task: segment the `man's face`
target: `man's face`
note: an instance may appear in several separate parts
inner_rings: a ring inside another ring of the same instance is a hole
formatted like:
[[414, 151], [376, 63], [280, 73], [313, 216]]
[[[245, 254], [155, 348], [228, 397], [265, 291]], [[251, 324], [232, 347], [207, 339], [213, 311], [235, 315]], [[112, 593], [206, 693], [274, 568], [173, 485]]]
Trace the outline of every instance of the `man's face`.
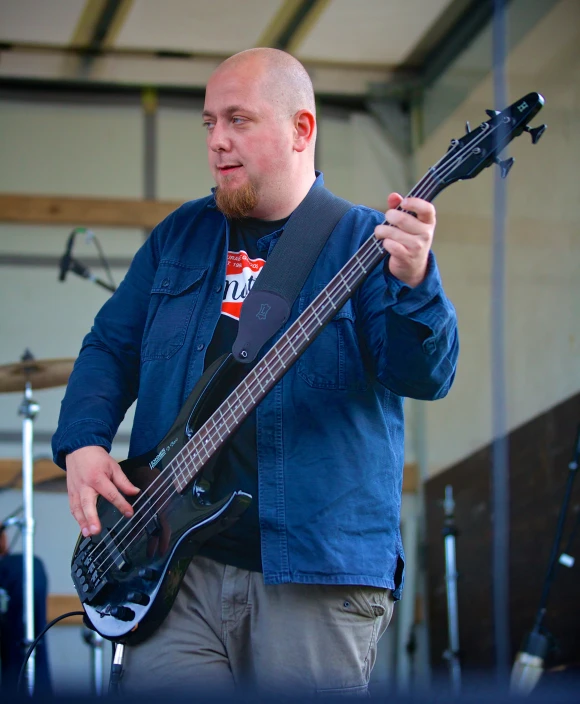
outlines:
[[208, 158], [211, 171], [219, 190], [234, 206], [239, 201], [241, 209], [248, 212], [226, 213], [233, 217], [249, 215], [268, 218], [270, 205], [276, 201], [276, 194], [283, 188], [292, 152], [293, 125], [291, 116], [284, 114], [268, 101], [259, 70], [253, 63], [248, 62], [219, 72], [212, 77], [207, 86], [203, 118], [207, 133]]

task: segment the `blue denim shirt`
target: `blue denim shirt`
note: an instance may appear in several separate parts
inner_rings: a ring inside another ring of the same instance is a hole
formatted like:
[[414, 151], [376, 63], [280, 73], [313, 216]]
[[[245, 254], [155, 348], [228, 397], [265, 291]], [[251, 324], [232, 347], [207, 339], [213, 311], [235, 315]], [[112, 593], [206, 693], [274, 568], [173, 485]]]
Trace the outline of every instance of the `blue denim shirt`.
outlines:
[[[389, 274], [387, 268], [379, 265], [257, 408], [258, 480], [263, 573], [266, 583], [362, 584], [393, 589], [396, 599], [401, 595], [404, 557], [399, 527], [404, 453], [403, 397], [433, 400], [446, 395], [454, 377], [458, 346], [455, 311], [443, 292], [434, 256], [430, 253], [428, 273], [424, 281], [412, 290]], [[135, 256], [126, 277], [96, 317], [75, 364], [62, 404], [58, 428], [53, 440], [54, 461], [64, 468], [65, 455], [83, 446], [97, 445], [109, 448], [127, 408], [138, 398], [129, 452], [132, 457], [150, 451], [169, 430], [186, 399], [203, 372], [205, 354], [220, 315], [228, 246], [228, 223], [216, 208], [213, 196], [185, 203], [157, 226]], [[357, 205], [346, 214], [335, 229], [310, 274], [285, 326], [269, 344], [275, 342], [385, 218], [382, 213]], [[259, 246], [266, 254], [275, 246], [280, 231], [260, 239]]]

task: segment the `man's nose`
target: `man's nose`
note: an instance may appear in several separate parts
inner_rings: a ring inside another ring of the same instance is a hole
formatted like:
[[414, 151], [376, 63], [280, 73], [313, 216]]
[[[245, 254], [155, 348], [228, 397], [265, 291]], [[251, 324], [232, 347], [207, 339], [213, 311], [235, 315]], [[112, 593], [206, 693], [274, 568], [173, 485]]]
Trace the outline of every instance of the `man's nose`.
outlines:
[[231, 145], [231, 142], [227, 134], [227, 130], [222, 126], [216, 123], [209, 133], [208, 140], [209, 147], [214, 151], [228, 151]]

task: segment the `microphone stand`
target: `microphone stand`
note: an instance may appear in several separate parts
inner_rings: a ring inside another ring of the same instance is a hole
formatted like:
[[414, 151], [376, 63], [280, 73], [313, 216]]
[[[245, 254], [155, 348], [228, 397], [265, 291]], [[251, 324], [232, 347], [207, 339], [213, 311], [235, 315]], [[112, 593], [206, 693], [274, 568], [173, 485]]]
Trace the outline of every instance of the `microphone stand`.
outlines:
[[549, 649], [549, 642], [548, 637], [542, 630], [542, 623], [546, 614], [548, 597], [554, 578], [555, 570], [567, 512], [574, 482], [577, 473], [580, 456], [580, 426], [579, 426], [572, 459], [568, 466], [569, 472], [566, 487], [560, 512], [546, 576], [534, 625], [531, 631], [525, 636], [520, 651], [517, 655], [511, 674], [510, 689], [521, 694], [528, 694], [535, 687], [542, 673], [543, 663]]
[[[116, 291], [116, 286], [114, 286], [109, 267], [101, 247], [93, 232], [83, 227], [77, 227], [71, 232], [67, 241], [65, 252], [60, 261], [60, 266], [59, 281], [64, 282], [66, 278], [66, 274], [71, 271], [82, 278], [87, 279], [113, 293]], [[111, 282], [110, 284], [97, 277], [84, 265], [72, 256], [72, 251], [76, 235], [81, 233], [85, 233], [88, 239], [92, 239], [97, 247], [102, 263], [109, 274]]]
[[116, 287], [106, 282], [92, 274], [90, 270], [80, 262], [72, 257], [70, 257], [69, 270], [81, 277], [87, 279], [111, 292], [116, 292]]
[[452, 486], [448, 485], [445, 489], [444, 511], [445, 517], [443, 532], [445, 547], [446, 580], [447, 594], [448, 626], [449, 647], [444, 653], [444, 658], [448, 660], [452, 689], [454, 694], [459, 694], [461, 687], [461, 673], [459, 655], [459, 638], [458, 615], [457, 582], [455, 540], [457, 533], [455, 525], [454, 512], [454, 504]]

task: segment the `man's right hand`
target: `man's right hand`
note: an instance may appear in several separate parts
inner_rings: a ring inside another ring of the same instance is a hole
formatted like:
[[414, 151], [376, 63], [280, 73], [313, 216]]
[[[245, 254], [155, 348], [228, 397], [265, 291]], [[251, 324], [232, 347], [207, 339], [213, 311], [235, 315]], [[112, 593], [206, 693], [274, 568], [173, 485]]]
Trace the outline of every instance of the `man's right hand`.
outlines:
[[136, 495], [141, 490], [132, 484], [122, 470], [118, 463], [113, 460], [104, 448], [97, 446], [89, 446], [78, 449], [66, 456], [67, 477], [67, 486], [70, 509], [72, 514], [79, 524], [83, 536], [95, 535], [102, 531], [96, 508], [97, 496], [101, 495], [127, 517], [131, 517], [133, 513], [132, 507], [125, 499], [121, 493], [132, 496]]

